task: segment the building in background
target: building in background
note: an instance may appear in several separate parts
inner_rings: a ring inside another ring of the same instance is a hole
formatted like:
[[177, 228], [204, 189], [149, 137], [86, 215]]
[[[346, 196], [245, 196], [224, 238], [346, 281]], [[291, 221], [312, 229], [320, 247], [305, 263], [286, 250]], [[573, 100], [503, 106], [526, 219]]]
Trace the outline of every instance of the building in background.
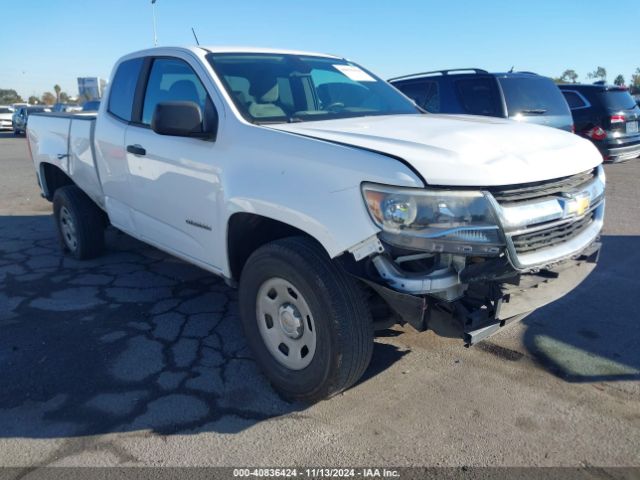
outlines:
[[95, 100], [101, 99], [106, 86], [106, 81], [98, 77], [78, 77], [78, 84], [79, 98], [84, 101]]

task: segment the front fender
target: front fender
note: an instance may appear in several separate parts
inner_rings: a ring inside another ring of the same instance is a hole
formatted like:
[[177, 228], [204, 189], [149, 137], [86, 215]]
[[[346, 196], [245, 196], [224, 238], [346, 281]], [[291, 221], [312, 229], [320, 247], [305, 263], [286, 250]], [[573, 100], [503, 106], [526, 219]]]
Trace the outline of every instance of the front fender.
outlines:
[[244, 134], [247, 141], [237, 148], [239, 155], [235, 161], [229, 163], [230, 174], [224, 176], [224, 211], [221, 216], [227, 224], [231, 216], [236, 213], [252, 213], [284, 223], [305, 232], [317, 240], [333, 258], [380, 231], [370, 219], [360, 189], [362, 182], [372, 182], [411, 187], [423, 186], [421, 180], [406, 166], [396, 159], [377, 153], [262, 127], [250, 126]]
[[378, 232], [377, 227], [371, 222], [364, 206], [359, 185], [346, 190], [327, 194], [322, 200], [310, 201], [309, 198], [291, 206], [255, 197], [235, 197], [229, 201], [227, 222], [234, 213], [250, 213], [278, 221], [305, 232], [317, 240], [332, 258], [339, 255], [352, 246]]

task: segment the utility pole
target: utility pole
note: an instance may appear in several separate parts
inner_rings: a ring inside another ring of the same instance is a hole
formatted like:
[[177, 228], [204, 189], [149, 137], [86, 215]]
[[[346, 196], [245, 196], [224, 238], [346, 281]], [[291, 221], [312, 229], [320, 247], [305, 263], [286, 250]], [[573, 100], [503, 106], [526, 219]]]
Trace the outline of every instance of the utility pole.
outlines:
[[157, 0], [151, 0], [152, 8], [153, 23], [154, 39], [154, 46], [157, 46], [158, 42], [157, 37], [156, 16], [155, 13], [155, 4]]

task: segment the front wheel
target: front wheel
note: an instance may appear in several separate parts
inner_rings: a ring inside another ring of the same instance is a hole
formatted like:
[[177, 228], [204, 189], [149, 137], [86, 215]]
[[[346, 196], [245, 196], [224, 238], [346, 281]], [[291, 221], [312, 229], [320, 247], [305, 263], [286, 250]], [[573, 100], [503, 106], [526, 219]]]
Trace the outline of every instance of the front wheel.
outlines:
[[373, 324], [368, 305], [358, 284], [337, 264], [330, 259], [320, 245], [307, 237], [291, 237], [272, 242], [256, 250], [247, 261], [240, 278], [239, 304], [244, 331], [257, 362], [276, 390], [284, 397], [295, 400], [316, 401], [332, 396], [350, 387], [362, 376], [370, 361], [373, 348]]

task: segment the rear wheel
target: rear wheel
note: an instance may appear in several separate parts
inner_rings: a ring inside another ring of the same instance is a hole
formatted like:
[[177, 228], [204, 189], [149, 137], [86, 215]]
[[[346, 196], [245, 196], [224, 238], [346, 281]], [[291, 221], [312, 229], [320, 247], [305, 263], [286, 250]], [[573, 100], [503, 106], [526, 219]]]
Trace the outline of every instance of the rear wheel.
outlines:
[[359, 285], [338, 265], [330, 259], [320, 245], [306, 237], [291, 237], [272, 242], [255, 251], [248, 260], [241, 274], [239, 300], [241, 317], [247, 340], [259, 365], [274, 387], [284, 397], [297, 400], [314, 401], [329, 397], [350, 387], [361, 377], [370, 362], [373, 346], [373, 326], [370, 312]]
[[81, 260], [93, 258], [102, 253], [104, 246], [105, 217], [103, 212], [84, 192], [74, 185], [68, 185], [55, 190], [53, 201], [54, 216], [61, 246], [74, 257]]

